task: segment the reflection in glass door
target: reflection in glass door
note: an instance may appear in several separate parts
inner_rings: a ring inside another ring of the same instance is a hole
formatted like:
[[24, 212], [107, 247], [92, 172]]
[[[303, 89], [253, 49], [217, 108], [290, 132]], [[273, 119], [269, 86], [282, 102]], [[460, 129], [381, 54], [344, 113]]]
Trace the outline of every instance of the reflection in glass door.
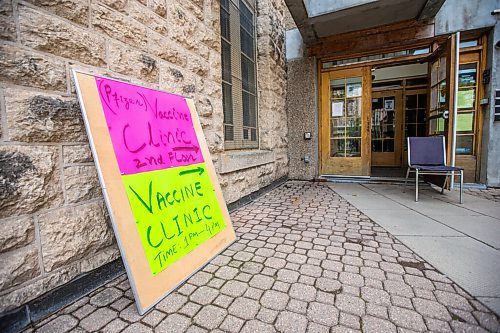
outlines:
[[347, 78], [331, 80], [331, 127], [331, 148], [330, 157], [357, 157], [361, 156], [361, 106], [362, 100], [361, 96], [362, 88], [362, 77], [355, 77], [353, 78]]
[[389, 91], [374, 92], [372, 100], [372, 134], [371, 139], [372, 161], [372, 166], [401, 166], [401, 134], [402, 136], [401, 97], [402, 94], [400, 90], [391, 90]]
[[404, 150], [406, 151], [407, 140], [405, 139], [408, 137], [421, 137], [426, 136], [426, 121], [427, 99], [427, 92], [425, 89], [417, 90], [406, 90], [405, 95], [405, 121]]

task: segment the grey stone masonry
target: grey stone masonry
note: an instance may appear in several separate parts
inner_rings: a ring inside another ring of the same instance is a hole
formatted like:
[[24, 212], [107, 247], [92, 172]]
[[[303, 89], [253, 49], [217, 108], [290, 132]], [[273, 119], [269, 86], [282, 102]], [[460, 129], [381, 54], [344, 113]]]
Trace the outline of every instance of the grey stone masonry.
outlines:
[[[231, 214], [238, 240], [162, 301], [152, 311], [141, 317], [137, 313], [125, 274], [91, 294], [29, 328], [26, 332], [100, 331], [105, 332], [317, 332], [470, 332], [500, 332], [499, 318], [476, 300], [348, 203], [329, 188], [320, 183], [288, 182]], [[418, 263], [418, 269], [405, 271], [400, 263], [410, 261]]]

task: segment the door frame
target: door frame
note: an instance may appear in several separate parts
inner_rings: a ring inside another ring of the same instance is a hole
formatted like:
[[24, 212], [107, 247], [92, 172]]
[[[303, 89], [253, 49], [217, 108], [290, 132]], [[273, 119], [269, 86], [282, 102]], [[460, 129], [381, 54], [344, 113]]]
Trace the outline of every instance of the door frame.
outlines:
[[[318, 139], [319, 157], [319, 175], [360, 176], [370, 176], [371, 172], [371, 68], [370, 64], [346, 69], [335, 69], [319, 72], [319, 85], [318, 94], [319, 104], [318, 111], [319, 133]], [[361, 135], [361, 157], [330, 157], [330, 98], [330, 79], [362, 76], [362, 96]], [[338, 167], [338, 172], [331, 173], [327, 170], [329, 167], [328, 162], [332, 163], [330, 159], [336, 159], [336, 163], [341, 163]]]

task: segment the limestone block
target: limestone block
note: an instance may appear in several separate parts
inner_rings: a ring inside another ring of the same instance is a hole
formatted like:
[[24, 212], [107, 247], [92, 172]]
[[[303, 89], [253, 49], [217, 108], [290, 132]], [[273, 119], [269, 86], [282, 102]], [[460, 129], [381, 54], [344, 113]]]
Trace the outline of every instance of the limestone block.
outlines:
[[236, 172], [244, 169], [253, 168], [258, 166], [267, 165], [274, 162], [275, 158], [275, 154], [271, 151], [259, 150], [250, 150], [246, 151], [227, 152], [221, 155], [219, 162], [218, 169], [221, 174]]
[[[126, 11], [127, 5], [129, 1], [127, 0], [100, 0], [100, 2], [111, 8], [115, 9], [119, 11], [124, 12]], [[142, 3], [145, 4], [146, 0]]]
[[213, 154], [217, 154], [223, 151], [224, 149], [224, 143], [222, 131], [215, 131], [203, 129], [204, 133], [210, 153]]
[[35, 280], [19, 289], [16, 289], [0, 297], [0, 313], [4, 313], [17, 307], [21, 304], [24, 304], [31, 300], [56, 287], [68, 282], [78, 274], [78, 269], [76, 264], [58, 270], [39, 279]]
[[95, 34], [91, 34], [87, 31], [57, 18], [39, 12], [25, 6], [19, 5], [19, 16], [20, 36], [22, 44], [37, 50], [68, 58], [92, 65], [97, 66], [101, 66], [105, 65], [105, 51], [104, 38]]
[[[68, 63], [69, 70], [70, 72], [74, 69], [78, 71], [82, 71], [88, 74], [98, 76], [103, 76], [118, 80], [125, 82], [131, 82], [133, 79], [125, 75], [114, 72], [107, 69], [94, 67], [85, 65], [69, 60]], [[70, 93], [76, 95], [76, 90], [73, 78], [69, 80], [70, 89]]]
[[30, 246], [0, 254], [0, 291], [18, 285], [35, 277], [40, 274], [40, 271], [38, 263], [38, 251], [35, 245]]
[[153, 12], [160, 16], [165, 17], [167, 16], [167, 7], [166, 0], [150, 0], [149, 2], [149, 6], [150, 6]]
[[16, 39], [16, 25], [13, 17], [11, 16], [0, 15], [0, 39], [11, 41], [15, 41]]
[[14, 19], [13, 14], [13, 7], [11, 1], [0, 1], [0, 39], [3, 39], [13, 41], [16, 39], [16, 28]]
[[63, 146], [63, 161], [65, 165], [69, 164], [80, 163], [86, 163], [93, 162], [92, 154], [90, 148], [88, 144], [82, 145], [67, 145]]
[[159, 69], [157, 60], [144, 53], [117, 43], [109, 43], [109, 63], [110, 69], [119, 73], [139, 78], [144, 81], [155, 83], [159, 83]]
[[212, 103], [210, 98], [206, 97], [201, 97], [203, 98], [197, 98], [195, 102], [197, 112], [199, 116], [204, 117], [210, 117], [212, 116], [214, 111], [214, 107]]
[[198, 3], [197, 3], [190, 1], [182, 1], [182, 6], [188, 11], [194, 15], [198, 20], [203, 21], [204, 17], [203, 8], [203, 1], [198, 1]]
[[23, 216], [4, 220], [0, 221], [0, 253], [20, 248], [27, 245], [34, 241], [35, 229], [34, 223], [32, 218], [27, 216]]
[[221, 87], [222, 85], [222, 72], [221, 53], [219, 52], [211, 51], [209, 55], [209, 79], [216, 83], [217, 85]]
[[7, 119], [7, 126], [9, 134], [11, 140], [27, 142], [88, 142], [81, 113], [79, 104], [76, 97], [63, 97], [58, 95], [37, 93], [39, 92], [14, 89], [6, 89], [5, 96]]
[[96, 169], [94, 165], [89, 165], [87, 166], [69, 166], [64, 168], [64, 186], [66, 203], [73, 203], [102, 197], [102, 193], [98, 178]]
[[91, 19], [92, 25], [96, 30], [105, 34], [112, 38], [114, 38], [130, 45], [140, 48], [145, 49], [147, 41], [147, 29], [142, 25], [122, 14], [112, 10], [100, 4], [92, 3], [92, 8], [91, 6], [92, 14]]
[[209, 96], [213, 99], [220, 99], [222, 102], [222, 83], [220, 83], [209, 80], [205, 79], [207, 80], [199, 80], [201, 81], [200, 88], [200, 92], [205, 95]]
[[95, 269], [120, 257], [120, 252], [115, 242], [113, 245], [99, 252], [94, 256], [87, 259], [82, 260], [80, 266], [81, 264], [81, 271], [84, 272], [90, 271]]
[[0, 80], [20, 85], [64, 91], [66, 90], [66, 74], [64, 62], [56, 59], [24, 50], [14, 46], [0, 45]]
[[207, 78], [209, 71], [209, 63], [204, 60], [200, 57], [192, 56], [189, 59], [188, 63], [188, 67], [190, 71], [196, 74], [202, 78]]
[[39, 219], [40, 235], [42, 247], [43, 261], [44, 269], [48, 272], [77, 260], [94, 255], [101, 249], [113, 244], [113, 233], [108, 221], [107, 213], [103, 203], [99, 201], [71, 207], [66, 207], [40, 214]]
[[213, 31], [220, 32], [220, 5], [219, 1], [210, 1], [209, 6], [209, 12], [207, 13], [206, 20], [206, 25], [211, 24], [212, 28]]
[[188, 55], [183, 51], [181, 47], [171, 40], [160, 34], [152, 32], [149, 36], [148, 45], [148, 51], [154, 55], [172, 64], [176, 65], [180, 67], [186, 67]]
[[0, 146], [0, 218], [28, 214], [41, 209], [45, 209], [60, 206], [63, 200], [62, 191], [60, 184], [59, 153], [58, 149], [53, 146], [6, 146]]
[[285, 31], [286, 30], [289, 30], [297, 28], [297, 27], [293, 18], [287, 7], [285, 10], [283, 22]]
[[2, 15], [11, 16], [13, 11], [12, 1], [1, 1], [0, 4], [0, 15]]
[[79, 0], [27, 0], [31, 3], [50, 12], [74, 22], [82, 25], [86, 26], [88, 25], [89, 11], [89, 6], [88, 2]]
[[169, 92], [182, 95], [190, 95], [194, 93], [196, 88], [195, 81], [193, 77], [187, 73], [165, 63], [160, 63], [160, 89]]
[[170, 4], [169, 24], [171, 28], [171, 37], [176, 41], [183, 47], [188, 50], [195, 51], [199, 49], [199, 44], [200, 34], [198, 30], [196, 22], [187, 12], [187, 11], [178, 5], [174, 4]]
[[130, 2], [128, 10], [130, 16], [139, 22], [143, 24], [149, 28], [167, 37], [168, 28], [167, 30], [167, 22], [164, 17], [158, 15], [153, 12], [147, 7], [136, 2]]

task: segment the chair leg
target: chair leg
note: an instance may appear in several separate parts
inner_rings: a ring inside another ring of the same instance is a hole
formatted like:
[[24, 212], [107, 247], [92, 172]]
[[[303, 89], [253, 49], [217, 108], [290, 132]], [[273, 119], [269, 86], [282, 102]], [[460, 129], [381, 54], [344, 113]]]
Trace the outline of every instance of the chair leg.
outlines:
[[461, 170], [460, 173], [460, 204], [464, 203], [463, 202], [463, 170]]
[[[441, 192], [442, 195], [444, 192], [444, 190], [446, 186], [449, 179], [449, 175], [447, 173], [445, 176], [445, 180], [444, 180]], [[451, 177], [453, 177], [452, 175]]]
[[418, 202], [418, 195], [419, 197], [418, 193], [419, 179], [419, 171], [420, 170], [416, 169], [416, 174], [415, 191], [415, 202]]
[[404, 194], [406, 191], [406, 189], [409, 176], [410, 170], [409, 166], [407, 169], [407, 170], [405, 182], [403, 192]]

